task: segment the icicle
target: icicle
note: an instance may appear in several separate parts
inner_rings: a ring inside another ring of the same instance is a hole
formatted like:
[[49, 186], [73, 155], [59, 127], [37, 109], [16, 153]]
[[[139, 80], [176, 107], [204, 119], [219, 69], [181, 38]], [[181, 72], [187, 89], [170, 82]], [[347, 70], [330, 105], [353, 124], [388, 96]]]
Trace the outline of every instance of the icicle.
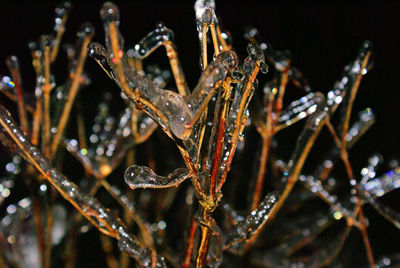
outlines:
[[159, 176], [154, 173], [150, 168], [143, 166], [131, 165], [125, 172], [125, 181], [132, 189], [143, 188], [166, 188], [179, 185], [183, 181], [188, 178], [189, 174], [188, 170], [185, 168], [181, 168], [177, 169], [165, 177]]

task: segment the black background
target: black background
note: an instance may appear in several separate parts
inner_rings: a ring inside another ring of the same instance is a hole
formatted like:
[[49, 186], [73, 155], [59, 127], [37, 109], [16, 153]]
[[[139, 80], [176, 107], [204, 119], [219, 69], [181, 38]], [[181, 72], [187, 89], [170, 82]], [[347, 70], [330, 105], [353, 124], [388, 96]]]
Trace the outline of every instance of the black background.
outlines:
[[[365, 1], [217, 1], [217, 11], [225, 28], [232, 33], [235, 48], [243, 60], [247, 42], [243, 38], [243, 30], [250, 25], [258, 28], [264, 40], [268, 41], [278, 50], [289, 49], [292, 53], [292, 64], [301, 70], [310, 82], [313, 89], [326, 93], [343, 72], [343, 67], [353, 59], [364, 40], [370, 40], [373, 45], [374, 68], [363, 78], [354, 107], [353, 120], [357, 111], [370, 106], [376, 114], [377, 122], [352, 150], [351, 155], [356, 170], [363, 166], [370, 154], [380, 152], [386, 160], [399, 159], [399, 150], [400, 88], [399, 84], [400, 76], [399, 66], [400, 58], [400, 2]], [[200, 74], [199, 65], [199, 49], [192, 1], [114, 1], [121, 9], [121, 31], [125, 38], [126, 46], [130, 46], [137, 42], [155, 27], [156, 22], [162, 21], [174, 31], [180, 59], [190, 87], [194, 87]], [[11, 54], [19, 55], [25, 91], [32, 92], [35, 84], [35, 79], [27, 43], [38, 38], [42, 34], [51, 32], [53, 25], [53, 11], [56, 3], [37, 1], [16, 1], [3, 4], [0, 10], [0, 75], [9, 74], [4, 61]], [[81, 23], [88, 21], [94, 25], [96, 32], [94, 40], [104, 44], [104, 35], [99, 13], [102, 2], [76, 1], [73, 5], [64, 39], [74, 43], [76, 33]], [[88, 74], [94, 82], [84, 93], [84, 109], [89, 113], [94, 110], [95, 101], [104, 89], [118, 92], [117, 88], [99, 68], [93, 60], [88, 60], [86, 64]], [[398, 231], [389, 226], [385, 234], [372, 234], [372, 244], [384, 245], [388, 236], [399, 237]], [[67, 75], [67, 66], [62, 63], [62, 55], [53, 71], [58, 79], [63, 81]], [[385, 247], [375, 249], [379, 253], [390, 251], [396, 243], [391, 238]], [[163, 51], [157, 53], [152, 60], [159, 60], [165, 67], [168, 63]], [[14, 108], [0, 96], [0, 103], [5, 103], [9, 109]], [[381, 219], [375, 227], [387, 227]], [[362, 244], [355, 244], [360, 247], [358, 251], [364, 251]], [[2, 159], [5, 151], [2, 147], [0, 154]], [[377, 217], [375, 213], [370, 212], [370, 217]]]
[[[340, 76], [344, 66], [354, 58], [363, 40], [370, 40], [374, 47], [373, 51], [374, 69], [363, 79], [355, 106], [355, 112], [370, 106], [377, 115], [377, 123], [369, 134], [370, 142], [360, 147], [368, 148], [365, 153], [380, 152], [385, 156], [390, 158], [398, 156], [399, 144], [398, 139], [399, 133], [398, 122], [400, 117], [399, 68], [400, 52], [399, 48], [400, 34], [399, 20], [400, 12], [400, 3], [379, 1], [227, 1], [217, 1], [217, 11], [225, 27], [232, 33], [235, 47], [241, 57], [245, 56], [246, 42], [243, 38], [243, 31], [246, 26], [254, 26], [258, 28], [263, 38], [279, 50], [287, 49], [292, 52], [292, 64], [300, 69], [308, 79], [314, 89], [326, 93]], [[126, 41], [126, 46], [132, 45], [154, 28], [156, 22], [162, 21], [174, 31], [179, 54], [189, 85], [193, 88], [200, 74], [198, 63], [199, 52], [192, 1], [116, 1], [121, 11], [121, 29]], [[56, 3], [37, 1], [15, 1], [3, 5], [0, 11], [0, 61], [4, 61], [9, 54], [19, 55], [26, 90], [33, 90], [34, 80], [27, 43], [38, 38], [42, 33], [50, 33], [53, 25], [53, 10]], [[94, 24], [96, 30], [95, 41], [104, 42], [102, 24], [98, 13], [103, 2], [77, 1], [74, 5], [67, 26], [67, 31], [64, 39], [74, 43], [75, 34], [81, 23], [88, 21]], [[89, 76], [95, 81], [104, 81], [108, 87], [114, 86], [103, 73], [99, 73], [94, 61], [89, 60], [87, 64]], [[0, 74], [8, 74], [6, 64], [0, 64]], [[58, 77], [63, 80], [67, 70], [60, 70]]]

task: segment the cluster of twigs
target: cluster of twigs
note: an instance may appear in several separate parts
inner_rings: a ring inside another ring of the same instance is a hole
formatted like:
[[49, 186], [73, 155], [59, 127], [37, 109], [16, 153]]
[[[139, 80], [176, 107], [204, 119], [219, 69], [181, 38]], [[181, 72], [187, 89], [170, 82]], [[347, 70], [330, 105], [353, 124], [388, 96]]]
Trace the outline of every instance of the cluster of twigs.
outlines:
[[[367, 230], [368, 222], [363, 213], [363, 205], [369, 203], [393, 225], [400, 229], [400, 215], [376, 199], [400, 186], [400, 170], [397, 166], [381, 177], [376, 177], [376, 170], [381, 160], [379, 156], [372, 157], [358, 180], [348, 158], [348, 150], [373, 124], [374, 116], [370, 108], [361, 112], [359, 120], [350, 126], [353, 104], [363, 75], [367, 73], [370, 65], [371, 43], [365, 42], [356, 58], [345, 67], [344, 74], [327, 95], [313, 91], [301, 72], [292, 66], [288, 55], [272, 49], [271, 45], [262, 42], [256, 29], [249, 29], [245, 36], [249, 42], [246, 58], [241, 62], [233, 49], [230, 34], [224, 30], [215, 12], [215, 2], [198, 0], [194, 5], [199, 36], [201, 77], [193, 90], [189, 89], [179, 60], [173, 32], [162, 23], [130, 49], [125, 49], [124, 39], [119, 29], [119, 10], [113, 3], [105, 3], [100, 12], [105, 31], [105, 46], [91, 42], [94, 32], [91, 24], [84, 24], [79, 32], [76, 48], [67, 47], [67, 54], [70, 60], [70, 73], [66, 82], [58, 88], [51, 70], [58, 54], [69, 10], [68, 2], [57, 8], [54, 33], [30, 45], [37, 79], [34, 104], [27, 103], [17, 59], [14, 55], [7, 60], [11, 77], [2, 77], [1, 92], [18, 105], [18, 125], [4, 107], [0, 106], [0, 139], [14, 157], [6, 166], [9, 178], [1, 180], [1, 202], [8, 198], [17, 178], [22, 176], [31, 190], [30, 196], [8, 206], [1, 223], [0, 265], [40, 265], [49, 268], [56, 254], [52, 249], [60, 243], [65, 247], [65, 266], [75, 267], [77, 259], [75, 247], [79, 234], [89, 229], [82, 216], [102, 233], [101, 240], [108, 267], [129, 267], [129, 255], [142, 267], [205, 267], [230, 266], [238, 260], [249, 265], [272, 267], [297, 265], [312, 266], [328, 265], [335, 262], [353, 226], [361, 232], [369, 265], [373, 267], [376, 263]], [[78, 139], [68, 139], [66, 129], [79, 89], [91, 83], [83, 71], [87, 55], [93, 58], [122, 91], [125, 107], [118, 120], [111, 116], [107, 102], [101, 103], [90, 135], [86, 135], [84, 117], [78, 113]], [[254, 126], [262, 140], [256, 181], [250, 193], [251, 204], [244, 218], [223, 195], [223, 186], [230, 180], [231, 188], [248, 179], [229, 171], [242, 164], [234, 156], [244, 154], [245, 130]], [[147, 142], [158, 126], [177, 147], [184, 165], [163, 177], [154, 172], [154, 159], [149, 161], [149, 167], [133, 164], [136, 146]], [[318, 136], [326, 126], [334, 141], [334, 145], [312, 174], [304, 174], [303, 167]], [[289, 160], [280, 160], [276, 134], [303, 119], [307, 120]], [[143, 60], [161, 45], [165, 47], [177, 91], [164, 89], [171, 74], [156, 67], [144, 68]], [[338, 158], [344, 163], [350, 189], [349, 195], [339, 198], [334, 195], [341, 180], [332, 178], [330, 174]], [[68, 212], [69, 218], [60, 230], [63, 243], [55, 242], [58, 210], [57, 192], [77, 210]], [[81, 163], [85, 174], [73, 181], [64, 175], [70, 173], [63, 165], [66, 150]], [[301, 207], [316, 196], [327, 203], [330, 208], [308, 215], [301, 213]], [[306, 95], [284, 107], [284, 97], [288, 83], [299, 87]], [[94, 196], [103, 187], [122, 209], [108, 210]], [[150, 204], [147, 191], [138, 188], [170, 188], [157, 197], [157, 212], [149, 213]], [[267, 63], [274, 68], [272, 80], [263, 85], [263, 94], [258, 94], [258, 74], [268, 72]], [[322, 235], [333, 223], [343, 218], [348, 224], [332, 238]], [[124, 177], [129, 189], [123, 188], [113, 172], [128, 164]], [[15, 229], [29, 223], [34, 234], [16, 234]], [[122, 253], [118, 261], [109, 237], [115, 238]], [[269, 175], [274, 191], [265, 195], [265, 180]], [[36, 262], [23, 253], [28, 247], [37, 252]], [[340, 103], [343, 108], [336, 114], [340, 123], [336, 127], [330, 122]], [[395, 259], [382, 258], [377, 265], [384, 266]], [[173, 232], [173, 225], [179, 225], [185, 232]], [[170, 213], [175, 215], [171, 221], [165, 217]], [[25, 165], [18, 156], [23, 157], [30, 165]], [[189, 179], [192, 183], [178, 186]], [[312, 248], [311, 252], [301, 250], [307, 247]], [[303, 187], [294, 188], [299, 182]], [[214, 58], [209, 59], [211, 49]]]

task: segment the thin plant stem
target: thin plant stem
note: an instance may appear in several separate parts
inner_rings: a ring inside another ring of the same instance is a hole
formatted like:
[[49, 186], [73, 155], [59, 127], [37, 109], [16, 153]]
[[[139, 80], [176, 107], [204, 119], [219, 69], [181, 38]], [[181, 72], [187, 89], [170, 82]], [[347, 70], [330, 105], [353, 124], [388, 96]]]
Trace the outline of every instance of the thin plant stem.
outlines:
[[244, 112], [247, 101], [250, 95], [250, 92], [253, 84], [259, 71], [259, 70], [258, 66], [256, 66], [252, 73], [246, 86], [239, 106], [238, 115], [235, 121], [235, 126], [234, 131], [232, 135], [231, 142], [231, 146], [229, 152], [228, 158], [226, 162], [226, 167], [217, 188], [217, 191], [220, 191], [223, 185], [224, 184], [232, 162], [234, 153], [236, 149], [238, 141], [239, 141], [239, 134], [240, 132], [243, 119], [242, 116]]
[[10, 72], [13, 80], [15, 84], [15, 88], [17, 100], [18, 112], [21, 125], [22, 128], [25, 133], [29, 136], [29, 126], [26, 112], [22, 85], [21, 75], [18, 60], [15, 56], [11, 56], [11, 57], [8, 62]]
[[53, 157], [57, 150], [60, 140], [68, 121], [71, 109], [79, 89], [82, 79], [82, 75], [84, 64], [87, 54], [87, 46], [91, 39], [92, 35], [84, 37], [82, 48], [79, 57], [77, 61], [77, 65], [75, 73], [71, 74], [73, 77], [69, 91], [68, 97], [59, 121], [57, 127], [57, 131], [53, 139], [51, 146], [51, 154]]
[[191, 259], [194, 247], [194, 238], [197, 227], [197, 224], [194, 218], [193, 218], [191, 222], [191, 223], [187, 240], [185, 253], [182, 265], [181, 264], [181, 268], [189, 268], [191, 264]]
[[272, 116], [273, 116], [273, 106], [275, 94], [272, 92], [270, 92], [269, 97], [267, 111], [267, 120], [264, 133], [262, 133], [262, 149], [257, 177], [256, 186], [253, 195], [252, 203], [251, 207], [251, 211], [255, 209], [259, 204], [261, 197], [264, 179], [267, 167], [267, 164], [270, 147], [271, 142], [274, 132], [275, 121]]
[[103, 251], [105, 253], [105, 257], [107, 265], [110, 268], [118, 267], [118, 263], [116, 258], [114, 257], [113, 252], [113, 246], [111, 242], [109, 237], [100, 233], [99, 235]]
[[208, 27], [207, 23], [203, 23], [202, 28], [202, 40], [201, 44], [202, 48], [202, 56], [201, 56], [203, 63], [202, 61], [204, 71], [207, 66], [208, 62], [207, 57], [207, 33]]
[[168, 41], [163, 42], [163, 43], [165, 47], [167, 55], [168, 56], [172, 71], [177, 87], [178, 91], [182, 96], [186, 96], [190, 94], [190, 92], [188, 86], [187, 86], [185, 77], [180, 63], [178, 58], [178, 54], [172, 42]]
[[216, 26], [214, 23], [210, 23], [209, 27], [211, 31], [211, 34], [214, 48], [215, 56], [218, 56], [220, 53], [219, 39], [217, 35]]
[[42, 87], [44, 107], [43, 112], [43, 127], [42, 131], [43, 135], [43, 151], [45, 156], [50, 159], [50, 142], [51, 136], [50, 105], [50, 93], [52, 88], [50, 81], [50, 47], [46, 46], [44, 50], [44, 77], [45, 81], [43, 87]]

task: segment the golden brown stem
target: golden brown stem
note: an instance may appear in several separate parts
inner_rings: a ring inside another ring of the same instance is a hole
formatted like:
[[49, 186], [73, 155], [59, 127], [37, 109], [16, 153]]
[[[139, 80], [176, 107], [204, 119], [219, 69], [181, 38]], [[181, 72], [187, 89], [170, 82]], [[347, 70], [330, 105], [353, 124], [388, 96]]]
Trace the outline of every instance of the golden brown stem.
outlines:
[[132, 108], [131, 119], [131, 125], [132, 133], [135, 139], [135, 143], [137, 143], [137, 144], [145, 142], [152, 134], [157, 128], [157, 125], [158, 124], [154, 123], [151, 129], [148, 129], [150, 130], [146, 132], [141, 134], [138, 130], [137, 126], [137, 122], [139, 114], [139, 113], [143, 113], [142, 112], [134, 108]]
[[78, 134], [79, 144], [80, 144], [82, 148], [88, 148], [87, 145], [86, 132], [85, 128], [85, 124], [84, 119], [81, 112], [79, 111], [77, 115], [77, 122]]
[[207, 33], [208, 27], [207, 23], [203, 23], [202, 28], [202, 52], [203, 70], [207, 69], [206, 68], [208, 63], [207, 56]]
[[[51, 126], [50, 111], [50, 94], [52, 87], [50, 81], [50, 47], [46, 46], [44, 49], [44, 77], [45, 81], [42, 88], [43, 96], [44, 107], [43, 120], [43, 124], [42, 132], [43, 140], [42, 149], [44, 154], [47, 159], [51, 159], [50, 152]], [[51, 205], [48, 205], [46, 213], [46, 221], [45, 244], [44, 242], [45, 247], [43, 264], [45, 268], [50, 268], [51, 243], [52, 221], [52, 216]], [[47, 192], [47, 196], [50, 197], [48, 193]]]
[[288, 73], [290, 65], [290, 63], [291, 62], [287, 61], [287, 65], [286, 69], [282, 72], [280, 84], [278, 94], [278, 98], [276, 102], [276, 108], [275, 106], [276, 114], [276, 118], [279, 118], [280, 114], [282, 110], [283, 104], [283, 99], [285, 92], [286, 87], [289, 80], [288, 77]]
[[210, 27], [212, 39], [215, 53], [215, 56], [218, 56], [220, 54], [220, 50], [219, 39], [217, 35], [216, 27], [214, 23], [212, 23], [208, 26]]
[[235, 122], [235, 129], [232, 136], [231, 141], [231, 145], [228, 158], [226, 162], [226, 167], [222, 176], [221, 175], [221, 180], [217, 188], [217, 191], [220, 191], [225, 181], [231, 165], [233, 158], [234, 153], [236, 149], [237, 144], [239, 140], [239, 135], [241, 128], [242, 121], [242, 117], [248, 98], [249, 98], [251, 89], [255, 79], [260, 69], [256, 66], [251, 75], [247, 84], [240, 104], [239, 105], [239, 109], [237, 115], [238, 115]]
[[105, 178], [97, 178], [98, 180], [107, 192], [118, 202], [128, 215], [138, 226], [141, 232], [141, 235], [143, 239], [143, 243], [146, 247], [153, 248], [154, 248], [154, 243], [153, 238], [150, 231], [140, 217], [139, 217], [128, 208], [125, 203], [123, 203], [119, 197], [115, 195], [110, 185]]
[[50, 160], [50, 146], [51, 132], [50, 109], [50, 94], [51, 90], [50, 77], [50, 47], [46, 46], [44, 50], [44, 77], [45, 81], [42, 89], [44, 105], [43, 122], [44, 123], [42, 131], [43, 135], [43, 144], [42, 144], [44, 155]]
[[33, 145], [37, 146], [39, 143], [39, 138], [40, 128], [42, 116], [42, 110], [41, 99], [39, 98], [37, 98], [36, 103], [36, 108], [33, 117], [32, 136], [31, 141]]
[[253, 199], [251, 207], [251, 211], [258, 207], [261, 197], [264, 179], [267, 167], [268, 158], [270, 146], [271, 141], [274, 134], [274, 130], [273, 128], [275, 124], [275, 120], [273, 120], [272, 115], [273, 103], [275, 94], [271, 93], [270, 92], [268, 105], [267, 110], [267, 120], [266, 124], [265, 131], [262, 136], [263, 143], [258, 172], [256, 185], [255, 190], [253, 195]]
[[221, 30], [219, 25], [217, 25], [216, 28], [219, 39], [222, 46], [222, 50], [224, 51], [228, 51], [232, 49], [230, 45], [229, 47], [225, 40], [222, 36]]
[[3, 257], [3, 254], [0, 254], [0, 267], [3, 268], [8, 268], [9, 267], [6, 263]]
[[217, 175], [220, 168], [221, 157], [224, 146], [224, 140], [226, 125], [226, 120], [228, 115], [229, 107], [229, 98], [231, 90], [230, 81], [228, 77], [223, 83], [224, 92], [223, 95], [223, 101], [222, 108], [219, 115], [218, 130], [217, 137], [212, 165], [211, 169], [210, 186], [210, 193], [214, 200], [216, 195], [215, 189], [217, 181]]
[[205, 266], [206, 259], [209, 245], [210, 230], [209, 227], [203, 226], [200, 227], [201, 233], [201, 240], [199, 248], [198, 253], [196, 260], [196, 268], [201, 268]]
[[[266, 222], [271, 222], [276, 216], [278, 212], [284, 203], [291, 192], [297, 181], [302, 169], [305, 162], [312, 147], [322, 128], [325, 124], [329, 118], [326, 114], [321, 120], [322, 120], [310, 136], [306, 142], [301, 153], [297, 159], [287, 179], [287, 183], [278, 201], [272, 209]], [[261, 232], [261, 229], [257, 234], [252, 237], [252, 239], [248, 240], [248, 246], [246, 246], [246, 251], [250, 249], [251, 246], [258, 237]]]
[[[364, 58], [361, 64], [361, 68], [360, 73], [357, 78], [350, 92], [349, 104], [345, 112], [345, 116], [344, 121], [342, 127], [342, 131], [341, 142], [339, 146], [341, 152], [341, 156], [346, 168], [346, 170], [349, 180], [354, 180], [354, 176], [348, 157], [346, 146], [346, 135], [348, 131], [350, 118], [353, 104], [361, 81], [362, 75], [362, 71], [366, 68], [371, 52], [369, 51]], [[375, 267], [374, 256], [373, 258], [372, 248], [368, 237], [366, 223], [362, 207], [362, 202], [357, 191], [356, 198], [357, 207], [359, 211], [359, 215], [361, 226], [361, 231], [363, 238], [363, 240], [370, 267]], [[352, 184], [353, 188], [356, 186]]]
[[[143, 98], [140, 98], [140, 93], [137, 89], [134, 93], [130, 88], [123, 73], [123, 70], [121, 62], [121, 54], [124, 52], [120, 51], [117, 37], [118, 31], [117, 27], [113, 21], [109, 25], [109, 32], [113, 54], [115, 58], [113, 60], [116, 67], [120, 82], [122, 90], [129, 98], [146, 106], [151, 110], [168, 126], [168, 121], [163, 113], [155, 106], [150, 102]], [[182, 147], [178, 145], [178, 148], [184, 160], [187, 167], [190, 171], [192, 176], [192, 183], [199, 195], [203, 199], [208, 198], [202, 189], [199, 181], [197, 175], [197, 170], [192, 161], [187, 151]], [[174, 140], [174, 137], [170, 130], [163, 128], [163, 130], [170, 138]]]
[[77, 65], [75, 73], [71, 74], [73, 77], [69, 91], [68, 98], [63, 110], [59, 121], [57, 127], [57, 131], [53, 139], [51, 146], [51, 153], [52, 157], [57, 151], [58, 146], [69, 118], [70, 112], [76, 96], [77, 95], [82, 78], [81, 78], [83, 70], [84, 64], [87, 54], [87, 46], [91, 40], [91, 36], [86, 36], [83, 43], [79, 58], [78, 57]]
[[345, 116], [345, 118], [342, 127], [342, 145], [346, 144], [345, 136], [348, 131], [350, 118], [354, 101], [360, 84], [362, 76], [362, 72], [366, 67], [371, 54], [370, 50], [364, 58], [361, 64], [361, 66], [360, 75], [359, 73], [356, 80], [354, 83], [353, 87], [349, 93], [350, 93], [350, 97], [349, 104], [346, 111]]
[[220, 84], [221, 83], [217, 83], [210, 91], [202, 103], [200, 107], [196, 113], [191, 123], [191, 126], [194, 126], [198, 119], [203, 115], [203, 110], [204, 112], [207, 108], [209, 102], [212, 98], [216, 89], [219, 88]]
[[192, 220], [188, 237], [187, 242], [185, 253], [184, 261], [183, 262], [181, 268], [189, 268], [191, 263], [191, 259], [194, 246], [194, 238], [197, 227], [196, 221], [193, 218]]
[[45, 242], [45, 250], [44, 267], [49, 268], [51, 267], [51, 256], [52, 242], [51, 244], [52, 238], [53, 217], [53, 199], [54, 193], [55, 195], [54, 189], [50, 188], [48, 193], [47, 196], [48, 200], [48, 204], [46, 204], [46, 230], [45, 235], [46, 233]]
[[167, 55], [168, 56], [171, 67], [178, 91], [182, 96], [190, 95], [190, 92], [188, 86], [187, 86], [184, 74], [178, 58], [178, 54], [172, 42], [168, 41], [167, 41], [163, 43], [166, 49]]
[[63, 16], [62, 21], [62, 25], [59, 25], [59, 28], [57, 32], [56, 38], [53, 42], [54, 45], [51, 51], [51, 55], [50, 60], [52, 64], [55, 60], [56, 60], [61, 42], [62, 37], [65, 31], [65, 23], [67, 19], [68, 15], [68, 13], [67, 13]]
[[103, 250], [106, 256], [105, 256], [107, 264], [108, 267], [111, 268], [118, 267], [118, 263], [116, 259], [113, 254], [113, 246], [111, 242], [109, 237], [102, 234], [99, 234], [102, 247]]
[[[372, 247], [371, 247], [367, 231], [366, 223], [362, 207], [362, 202], [360, 198], [357, 193], [355, 196], [356, 200], [357, 210], [359, 211], [359, 215], [360, 225], [358, 226], [362, 234], [364, 244], [370, 267], [375, 267], [375, 264], [372, 251]], [[339, 148], [341, 157], [343, 162], [345, 166], [346, 172], [350, 180], [354, 179], [353, 171], [348, 158], [348, 154], [346, 149], [341, 142], [334, 129], [330, 122], [328, 121], [327, 126], [333, 137], [335, 142]]]
[[23, 92], [22, 85], [20, 70], [18, 65], [17, 63], [16, 67], [11, 67], [10, 65], [10, 70], [12, 78], [15, 84], [15, 88], [17, 100], [18, 112], [21, 125], [22, 128], [25, 133], [25, 134], [29, 136], [29, 126], [26, 112], [25, 107]]

